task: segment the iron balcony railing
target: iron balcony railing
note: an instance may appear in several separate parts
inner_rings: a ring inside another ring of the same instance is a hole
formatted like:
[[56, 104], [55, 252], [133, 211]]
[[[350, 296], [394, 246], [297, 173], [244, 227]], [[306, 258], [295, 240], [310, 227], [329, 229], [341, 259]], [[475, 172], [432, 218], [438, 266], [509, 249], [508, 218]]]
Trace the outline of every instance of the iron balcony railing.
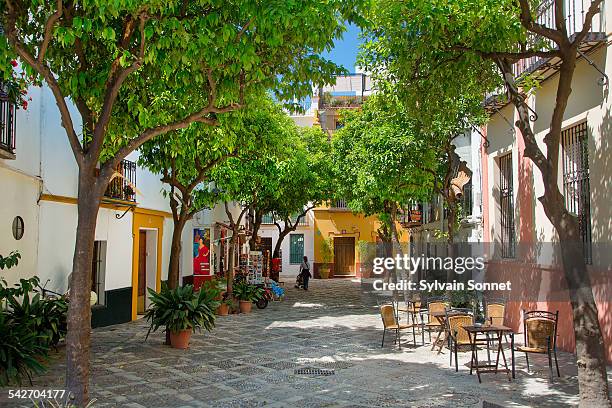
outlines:
[[122, 160], [116, 171], [116, 172], [109, 184], [105, 193], [106, 197], [118, 200], [127, 201], [136, 201], [136, 163], [128, 160]]
[[5, 152], [9, 153], [10, 155], [14, 155], [15, 151], [16, 121], [16, 115], [17, 107], [15, 103], [10, 101], [8, 94], [5, 91], [4, 86], [0, 83], [0, 149]]
[[[582, 31], [586, 14], [591, 4], [591, 0], [556, 0], [563, 1], [564, 12], [567, 34], [570, 39], [578, 33]], [[592, 45], [603, 42], [606, 38], [603, 26], [603, 16], [601, 12], [593, 17], [589, 33], [583, 42], [585, 43], [580, 47], [580, 51], [587, 52]], [[545, 66], [550, 64], [552, 69], [556, 67], [553, 61], [552, 65], [548, 59], [535, 56], [519, 60], [513, 67], [513, 73], [517, 77], [524, 73], [530, 73], [547, 67]], [[548, 28], [555, 29], [556, 22], [555, 17], [555, 0], [543, 0], [538, 3], [536, 15], [536, 22]], [[557, 46], [552, 40], [535, 35], [531, 35], [527, 42], [530, 44], [544, 44], [544, 49], [553, 49]]]
[[333, 210], [334, 209], [338, 209], [347, 210], [349, 209], [348, 205], [347, 200], [343, 199], [339, 199], [334, 201], [333, 201], [331, 206]]

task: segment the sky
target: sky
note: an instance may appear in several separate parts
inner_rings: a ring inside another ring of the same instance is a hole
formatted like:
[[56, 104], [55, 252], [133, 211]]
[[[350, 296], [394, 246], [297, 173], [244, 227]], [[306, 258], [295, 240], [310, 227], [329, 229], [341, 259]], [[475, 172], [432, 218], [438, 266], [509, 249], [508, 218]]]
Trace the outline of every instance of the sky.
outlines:
[[347, 30], [345, 31], [342, 39], [336, 40], [334, 49], [330, 52], [321, 54], [326, 58], [330, 59], [337, 64], [345, 67], [351, 73], [355, 72], [355, 64], [359, 46], [362, 41], [358, 37], [360, 32], [359, 28], [352, 24], [347, 26]]

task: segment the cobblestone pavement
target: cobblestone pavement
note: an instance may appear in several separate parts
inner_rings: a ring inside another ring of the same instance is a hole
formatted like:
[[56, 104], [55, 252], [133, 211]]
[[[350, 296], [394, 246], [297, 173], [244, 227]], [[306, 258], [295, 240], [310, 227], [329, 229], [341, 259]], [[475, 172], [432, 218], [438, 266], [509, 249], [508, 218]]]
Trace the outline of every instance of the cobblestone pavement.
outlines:
[[[95, 407], [260, 407], [481, 407], [484, 400], [506, 407], [532, 406], [543, 407], [571, 406], [577, 403], [577, 384], [574, 357], [568, 353], [560, 353], [561, 378], [549, 383], [547, 360], [534, 358], [535, 372], [527, 373], [523, 356], [517, 356], [517, 379], [509, 383], [505, 374], [483, 374], [483, 383], [479, 384], [475, 375], [469, 376], [469, 352], [460, 353], [459, 373], [450, 367], [448, 350], [437, 356], [428, 345], [413, 347], [411, 337], [405, 334], [401, 351], [390, 341], [381, 349], [382, 322], [377, 314], [376, 301], [362, 294], [359, 283], [348, 280], [312, 280], [309, 292], [289, 288], [284, 302], [274, 302], [265, 310], [254, 310], [252, 314], [217, 318], [217, 328], [211, 333], [194, 334], [190, 350], [184, 351], [164, 346], [162, 333], [155, 333], [146, 341], [147, 326], [144, 320], [93, 330], [91, 393], [96, 400]], [[64, 382], [64, 365], [59, 357], [48, 373], [34, 380], [34, 388], [61, 386]], [[304, 368], [331, 370], [314, 375], [295, 373]]]

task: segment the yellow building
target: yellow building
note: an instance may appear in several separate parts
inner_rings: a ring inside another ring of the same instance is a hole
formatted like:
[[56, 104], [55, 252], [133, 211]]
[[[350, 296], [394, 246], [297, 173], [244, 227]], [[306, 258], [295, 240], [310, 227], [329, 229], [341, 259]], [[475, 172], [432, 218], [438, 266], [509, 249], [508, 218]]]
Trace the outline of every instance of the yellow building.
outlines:
[[[380, 225], [377, 216], [366, 216], [362, 214], [354, 214], [346, 205], [345, 200], [338, 200], [330, 206], [324, 206], [313, 209], [314, 229], [314, 258], [313, 263], [314, 277], [320, 277], [319, 270], [321, 266], [326, 265], [324, 255], [326, 244], [333, 248], [333, 257], [329, 265], [330, 269], [330, 277], [369, 277], [369, 272], [365, 265], [361, 265], [362, 251], [367, 248], [371, 250], [375, 244], [381, 242], [377, 232]], [[397, 227], [400, 232], [400, 241], [405, 243], [409, 242], [409, 232], [397, 222]]]

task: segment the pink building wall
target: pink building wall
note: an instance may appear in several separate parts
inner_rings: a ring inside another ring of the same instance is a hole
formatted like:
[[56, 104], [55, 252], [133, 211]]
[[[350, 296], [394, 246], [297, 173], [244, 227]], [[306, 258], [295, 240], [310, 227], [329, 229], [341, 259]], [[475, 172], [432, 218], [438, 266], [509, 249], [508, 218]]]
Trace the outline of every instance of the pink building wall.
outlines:
[[[512, 282], [512, 299], [507, 303], [505, 323], [516, 332], [522, 333], [522, 310], [536, 310], [559, 311], [557, 347], [561, 350], [575, 353], [575, 340], [571, 304], [561, 299], [568, 299], [563, 273], [560, 268], [551, 269], [534, 263], [528, 254], [522, 258], [487, 262], [487, 281]], [[518, 129], [516, 129], [516, 151], [518, 158], [518, 178], [515, 182], [517, 193], [516, 205], [520, 216], [515, 219], [517, 226], [518, 243], [533, 243], [538, 241], [535, 231], [535, 199], [532, 162], [524, 156], [524, 143]], [[610, 271], [589, 268], [593, 289], [596, 300], [600, 324], [603, 334], [607, 362], [612, 364], [612, 301], [612, 288]], [[482, 170], [483, 242], [494, 242], [490, 227], [495, 224], [495, 219], [490, 219], [490, 206], [496, 205], [493, 195], [494, 180], [489, 180], [490, 155], [485, 147], [481, 145]], [[490, 294], [498, 298], [505, 294]], [[486, 135], [486, 126], [482, 133]]]

